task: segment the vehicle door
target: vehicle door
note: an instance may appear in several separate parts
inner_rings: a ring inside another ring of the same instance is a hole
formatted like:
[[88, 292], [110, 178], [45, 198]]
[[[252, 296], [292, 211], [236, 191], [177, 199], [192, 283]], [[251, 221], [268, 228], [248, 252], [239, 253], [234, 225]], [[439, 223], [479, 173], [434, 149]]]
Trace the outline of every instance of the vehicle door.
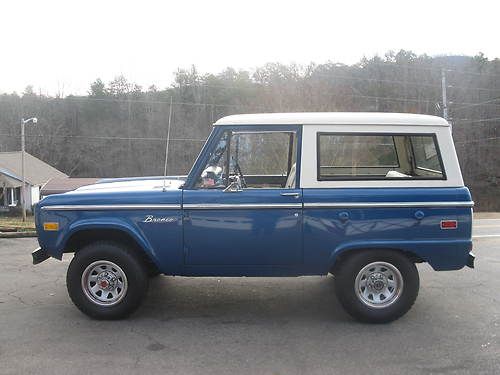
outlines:
[[296, 265], [302, 262], [302, 194], [299, 186], [300, 162], [297, 157], [300, 153], [301, 126], [218, 126], [212, 145], [197, 163], [198, 167], [193, 173], [191, 186], [186, 186], [183, 192], [184, 234], [185, 265], [263, 266], [287, 266]]

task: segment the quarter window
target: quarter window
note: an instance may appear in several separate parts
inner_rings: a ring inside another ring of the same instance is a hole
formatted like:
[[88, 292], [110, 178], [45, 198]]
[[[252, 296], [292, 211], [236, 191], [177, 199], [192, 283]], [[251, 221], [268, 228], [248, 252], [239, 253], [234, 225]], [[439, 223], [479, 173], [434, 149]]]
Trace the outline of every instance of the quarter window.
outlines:
[[415, 161], [416, 167], [422, 169], [437, 172], [441, 171], [440, 159], [437, 151], [435, 141], [433, 137], [427, 136], [412, 136], [411, 140]]
[[341, 133], [319, 133], [317, 138], [318, 158], [318, 180], [401, 179], [445, 179], [444, 173], [435, 135], [431, 134], [420, 135], [394, 134], [353, 133], [349, 134]]

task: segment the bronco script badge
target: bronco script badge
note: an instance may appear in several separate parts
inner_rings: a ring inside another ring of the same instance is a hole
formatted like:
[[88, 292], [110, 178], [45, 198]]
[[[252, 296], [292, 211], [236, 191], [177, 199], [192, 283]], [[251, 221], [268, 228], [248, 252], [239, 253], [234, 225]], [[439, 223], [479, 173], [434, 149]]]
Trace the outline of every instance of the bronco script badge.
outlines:
[[143, 221], [141, 222], [148, 223], [169, 223], [177, 221], [178, 220], [174, 217], [159, 217], [152, 215], [147, 215]]

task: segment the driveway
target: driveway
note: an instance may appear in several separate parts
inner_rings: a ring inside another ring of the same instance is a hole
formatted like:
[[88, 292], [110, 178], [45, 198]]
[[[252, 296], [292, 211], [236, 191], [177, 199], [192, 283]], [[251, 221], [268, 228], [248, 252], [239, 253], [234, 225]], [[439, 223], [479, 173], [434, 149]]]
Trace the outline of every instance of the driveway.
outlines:
[[65, 274], [71, 255], [61, 262], [51, 259], [37, 266], [31, 265], [30, 252], [36, 245], [36, 238], [0, 239], [0, 374], [78, 374], [82, 373], [117, 374], [284, 374], [500, 374], [500, 219], [476, 220], [475, 235], [476, 270], [466, 269], [454, 272], [434, 272], [425, 264], [418, 266], [421, 278], [421, 290], [415, 305], [409, 313], [397, 321], [386, 325], [370, 325], [357, 323], [344, 313], [334, 295], [334, 277], [264, 278], [201, 278], [159, 277], [153, 280], [145, 304], [128, 320], [112, 322], [93, 321], [79, 312], [70, 301], [65, 288]]

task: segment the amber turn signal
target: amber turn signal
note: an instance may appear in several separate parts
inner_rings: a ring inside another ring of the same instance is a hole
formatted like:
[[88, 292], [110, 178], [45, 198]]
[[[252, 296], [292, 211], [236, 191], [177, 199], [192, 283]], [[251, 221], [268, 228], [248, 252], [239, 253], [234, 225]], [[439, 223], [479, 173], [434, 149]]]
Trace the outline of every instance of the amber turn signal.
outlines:
[[58, 231], [59, 229], [59, 224], [56, 222], [45, 222], [43, 225], [44, 230], [47, 231]]

